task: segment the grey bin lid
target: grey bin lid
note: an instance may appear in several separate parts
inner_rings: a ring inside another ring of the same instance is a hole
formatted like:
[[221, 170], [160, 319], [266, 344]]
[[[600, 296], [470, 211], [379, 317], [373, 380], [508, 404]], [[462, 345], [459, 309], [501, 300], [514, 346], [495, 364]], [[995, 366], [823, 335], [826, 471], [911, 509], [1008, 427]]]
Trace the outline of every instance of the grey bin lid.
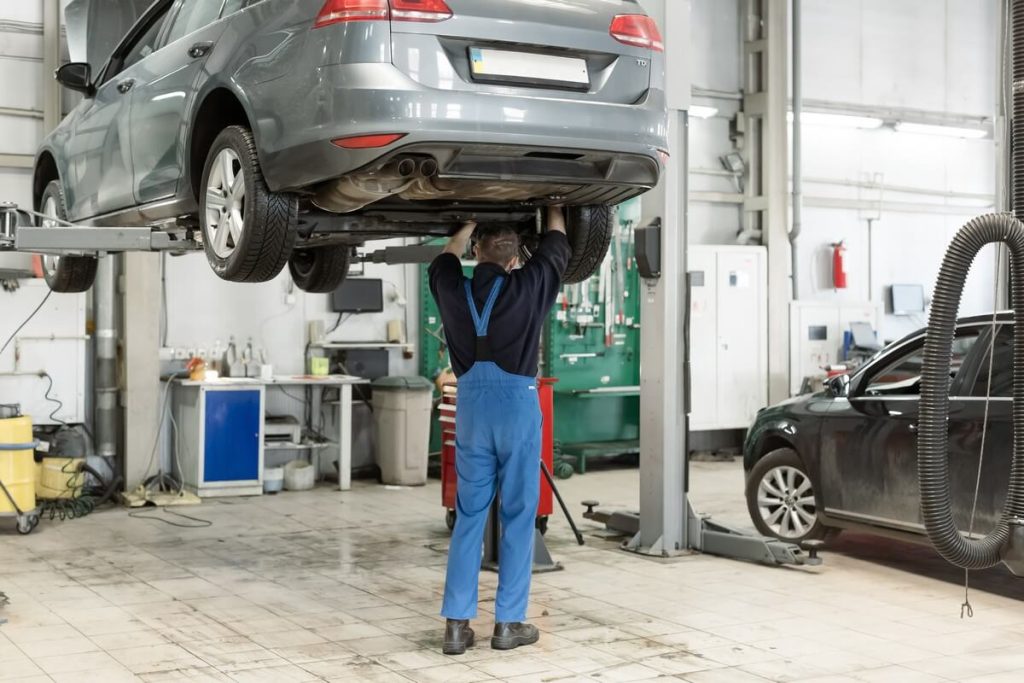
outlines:
[[432, 382], [425, 378], [416, 376], [414, 377], [384, 377], [374, 381], [371, 385], [374, 391], [432, 391], [434, 387]]

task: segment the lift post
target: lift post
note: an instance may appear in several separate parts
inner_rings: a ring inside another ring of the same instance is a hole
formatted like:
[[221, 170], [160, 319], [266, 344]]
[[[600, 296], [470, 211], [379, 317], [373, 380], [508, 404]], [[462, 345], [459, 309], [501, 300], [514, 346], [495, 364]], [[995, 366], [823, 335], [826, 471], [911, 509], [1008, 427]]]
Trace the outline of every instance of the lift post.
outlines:
[[[781, 564], [818, 565], [817, 544], [808, 546], [809, 554], [796, 545], [732, 530], [696, 513], [689, 500], [687, 425], [689, 393], [689, 310], [687, 264], [687, 213], [688, 119], [691, 91], [686, 65], [688, 61], [689, 3], [662, 1], [649, 9], [660, 11], [659, 22], [666, 35], [666, 48], [669, 155], [661, 186], [649, 195], [656, 219], [645, 229], [636, 230], [637, 266], [641, 277], [641, 312], [640, 511], [602, 512], [591, 508], [584, 517], [605, 523], [610, 529], [630, 538], [622, 544], [624, 550], [657, 557], [670, 557], [694, 551], [774, 565]], [[784, 79], [774, 85], [779, 91], [784, 94]], [[776, 35], [774, 50], [786, 42]]]

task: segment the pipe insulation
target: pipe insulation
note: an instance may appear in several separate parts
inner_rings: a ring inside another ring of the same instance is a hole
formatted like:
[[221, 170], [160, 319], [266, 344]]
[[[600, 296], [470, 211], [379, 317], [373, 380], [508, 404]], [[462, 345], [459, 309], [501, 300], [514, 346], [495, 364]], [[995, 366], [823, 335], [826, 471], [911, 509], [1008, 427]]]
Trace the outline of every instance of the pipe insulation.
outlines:
[[966, 538], [956, 526], [951, 505], [948, 428], [952, 346], [963, 288], [972, 262], [984, 246], [994, 243], [1006, 243], [1010, 254], [1011, 275], [1010, 282], [1011, 301], [1015, 309], [1024, 301], [1024, 224], [1008, 214], [990, 214], [973, 219], [955, 236], [945, 256], [937, 278], [925, 340], [920, 395], [918, 446], [918, 469], [922, 516], [929, 538], [942, 557], [956, 566], [967, 569], [982, 569], [994, 566], [1000, 562], [1011, 537], [1011, 524], [1019, 524], [1019, 518], [1024, 517], [1024, 334], [1013, 334], [1013, 455], [1007, 495], [1000, 521], [988, 535], [977, 540]]

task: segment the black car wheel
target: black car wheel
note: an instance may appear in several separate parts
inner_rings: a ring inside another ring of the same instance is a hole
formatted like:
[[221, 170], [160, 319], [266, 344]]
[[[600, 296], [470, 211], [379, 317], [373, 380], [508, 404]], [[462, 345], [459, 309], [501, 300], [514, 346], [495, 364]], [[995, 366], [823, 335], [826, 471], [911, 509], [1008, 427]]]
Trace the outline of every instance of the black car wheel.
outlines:
[[205, 250], [212, 269], [223, 279], [235, 282], [263, 282], [271, 280], [280, 274], [290, 257], [297, 238], [298, 200], [294, 194], [270, 192], [260, 169], [255, 142], [251, 131], [241, 126], [228, 126], [215, 140], [207, 156], [201, 185], [200, 216]]
[[593, 275], [604, 261], [610, 246], [617, 216], [614, 207], [602, 205], [570, 207], [566, 209], [566, 230], [572, 253], [563, 280], [566, 285], [582, 282]]
[[339, 288], [348, 274], [351, 252], [348, 246], [327, 246], [314, 248], [296, 250], [289, 261], [289, 270], [294, 281], [301, 290], [311, 293], [330, 293]]
[[807, 540], [821, 540], [827, 535], [828, 529], [822, 525], [818, 517], [816, 500], [812, 482], [800, 457], [793, 449], [783, 448], [771, 452], [762, 457], [747, 476], [746, 495], [748, 510], [754, 525], [761, 534], [797, 544]]
[[[43, 256], [42, 261], [45, 280], [52, 291], [60, 293], [77, 293], [84, 292], [91, 288], [95, 280], [97, 269], [97, 259], [93, 257], [71, 256]], [[53, 180], [46, 186], [40, 199], [39, 210], [44, 217], [41, 221], [41, 227], [55, 227], [61, 224], [57, 221], [66, 221], [67, 215], [63, 191], [59, 180]]]

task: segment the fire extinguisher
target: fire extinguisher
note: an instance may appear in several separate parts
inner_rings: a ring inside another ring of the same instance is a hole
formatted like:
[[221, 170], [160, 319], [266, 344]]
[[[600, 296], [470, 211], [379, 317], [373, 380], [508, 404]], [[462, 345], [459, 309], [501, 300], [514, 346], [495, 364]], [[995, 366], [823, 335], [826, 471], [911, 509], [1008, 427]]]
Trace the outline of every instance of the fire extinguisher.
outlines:
[[831, 245], [833, 250], [832, 259], [832, 274], [833, 286], [836, 290], [847, 288], [847, 276], [844, 265], [844, 254], [846, 250], [843, 241]]

